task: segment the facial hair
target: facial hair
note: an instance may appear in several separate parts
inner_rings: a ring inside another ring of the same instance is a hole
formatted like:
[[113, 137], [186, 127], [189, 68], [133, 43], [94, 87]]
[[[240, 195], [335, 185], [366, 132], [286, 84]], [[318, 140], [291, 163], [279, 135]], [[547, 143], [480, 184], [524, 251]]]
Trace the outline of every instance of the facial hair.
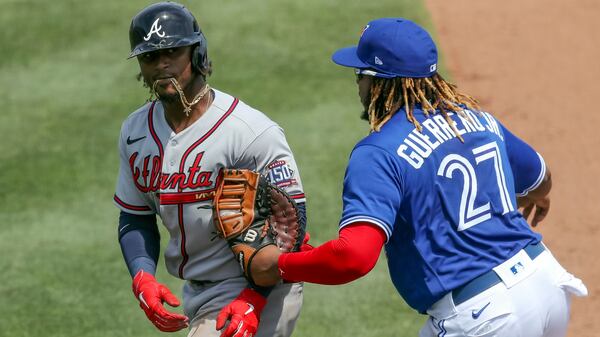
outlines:
[[173, 103], [177, 101], [178, 101], [179, 97], [178, 93], [171, 93], [173, 94], [167, 93], [159, 93], [158, 91], [154, 91], [153, 88], [153, 83], [148, 83], [148, 81], [144, 80], [144, 86], [149, 88], [151, 94], [154, 94], [161, 102], [169, 104]]
[[366, 121], [370, 121], [369, 120], [368, 103], [364, 103], [366, 102], [370, 102], [371, 101], [371, 97], [370, 92], [363, 103], [361, 100], [361, 104], [363, 105], [363, 110], [360, 116], [361, 119]]

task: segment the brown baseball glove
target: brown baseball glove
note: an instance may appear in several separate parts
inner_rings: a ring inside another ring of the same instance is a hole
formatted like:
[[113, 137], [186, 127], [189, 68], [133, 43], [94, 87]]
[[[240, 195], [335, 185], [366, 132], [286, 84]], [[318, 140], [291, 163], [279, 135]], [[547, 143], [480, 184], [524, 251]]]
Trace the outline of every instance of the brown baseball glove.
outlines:
[[254, 284], [250, 270], [250, 266], [255, 255], [262, 249], [271, 245], [275, 245], [283, 252], [298, 251], [304, 236], [304, 230], [299, 221], [299, 215], [296, 203], [283, 191], [268, 181], [266, 177], [256, 172], [248, 170], [226, 169], [221, 172], [221, 178], [214, 197], [213, 209], [214, 223], [218, 234], [227, 241], [236, 258], [241, 266], [245, 277]]

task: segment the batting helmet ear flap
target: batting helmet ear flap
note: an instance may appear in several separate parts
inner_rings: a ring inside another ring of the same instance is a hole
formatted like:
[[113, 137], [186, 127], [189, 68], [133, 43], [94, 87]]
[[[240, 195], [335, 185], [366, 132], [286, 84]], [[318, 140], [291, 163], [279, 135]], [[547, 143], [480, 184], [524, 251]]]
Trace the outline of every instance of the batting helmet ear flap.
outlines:
[[207, 43], [204, 34], [200, 33], [201, 38], [199, 42], [194, 45], [192, 52], [192, 64], [194, 69], [198, 71], [204, 75], [210, 75], [211, 71], [210, 66], [211, 68], [211, 63], [208, 57], [207, 52]]

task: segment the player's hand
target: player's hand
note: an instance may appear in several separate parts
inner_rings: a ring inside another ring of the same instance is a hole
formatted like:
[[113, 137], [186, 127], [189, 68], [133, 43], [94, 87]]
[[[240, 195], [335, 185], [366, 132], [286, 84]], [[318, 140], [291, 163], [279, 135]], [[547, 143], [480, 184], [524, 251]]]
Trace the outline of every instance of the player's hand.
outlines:
[[[221, 337], [251, 337], [256, 334], [260, 320], [260, 315], [262, 310], [266, 304], [266, 298], [251, 288], [245, 288], [236, 299], [222, 309], [217, 318], [216, 327], [217, 330], [222, 330]], [[227, 320], [230, 323], [226, 326]]]
[[[282, 280], [278, 264], [279, 257], [283, 252], [274, 245], [270, 245], [257, 252], [253, 258], [252, 263], [250, 266], [250, 271], [254, 284], [263, 287], [271, 287], [281, 282]], [[313, 245], [308, 244], [310, 237], [310, 233], [306, 232], [302, 243], [299, 250], [301, 252], [305, 252], [314, 249]]]
[[150, 321], [160, 330], [164, 332], [174, 332], [189, 327], [189, 318], [183, 315], [170, 312], [164, 308], [163, 303], [165, 302], [171, 306], [176, 307], [180, 305], [179, 301], [166, 286], [157, 282], [153, 275], [141, 270], [134, 276], [132, 287], [134, 293], [139, 302], [140, 306]]
[[550, 199], [546, 194], [546, 196], [537, 198], [533, 198], [529, 196], [520, 197], [517, 199], [518, 205], [522, 210], [523, 217], [528, 220], [533, 210], [533, 216], [531, 219], [530, 223], [532, 227], [535, 227], [545, 218], [549, 211], [550, 205]]
[[308, 251], [314, 249], [314, 248], [315, 247], [308, 243], [310, 236], [309, 232], [306, 232], [305, 235], [303, 242], [300, 248], [300, 251], [303, 252]]

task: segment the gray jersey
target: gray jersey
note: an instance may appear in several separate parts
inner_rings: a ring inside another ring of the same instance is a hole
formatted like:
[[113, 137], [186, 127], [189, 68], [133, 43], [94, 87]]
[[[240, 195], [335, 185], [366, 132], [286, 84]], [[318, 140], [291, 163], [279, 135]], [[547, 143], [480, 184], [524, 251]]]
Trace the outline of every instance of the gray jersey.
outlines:
[[305, 198], [296, 163], [281, 128], [266, 116], [230, 95], [213, 89], [216, 97], [209, 109], [193, 124], [179, 133], [174, 133], [166, 121], [161, 101], [150, 102], [131, 114], [122, 125], [119, 144], [120, 158], [120, 169], [114, 202], [122, 211], [134, 214], [159, 214], [171, 237], [164, 255], [167, 269], [174, 276], [189, 280], [216, 281], [241, 276], [241, 270], [226, 242], [217, 236], [212, 219], [212, 200], [220, 170], [224, 168], [252, 169], [267, 174], [272, 182], [282, 188], [298, 202], [304, 202]]

